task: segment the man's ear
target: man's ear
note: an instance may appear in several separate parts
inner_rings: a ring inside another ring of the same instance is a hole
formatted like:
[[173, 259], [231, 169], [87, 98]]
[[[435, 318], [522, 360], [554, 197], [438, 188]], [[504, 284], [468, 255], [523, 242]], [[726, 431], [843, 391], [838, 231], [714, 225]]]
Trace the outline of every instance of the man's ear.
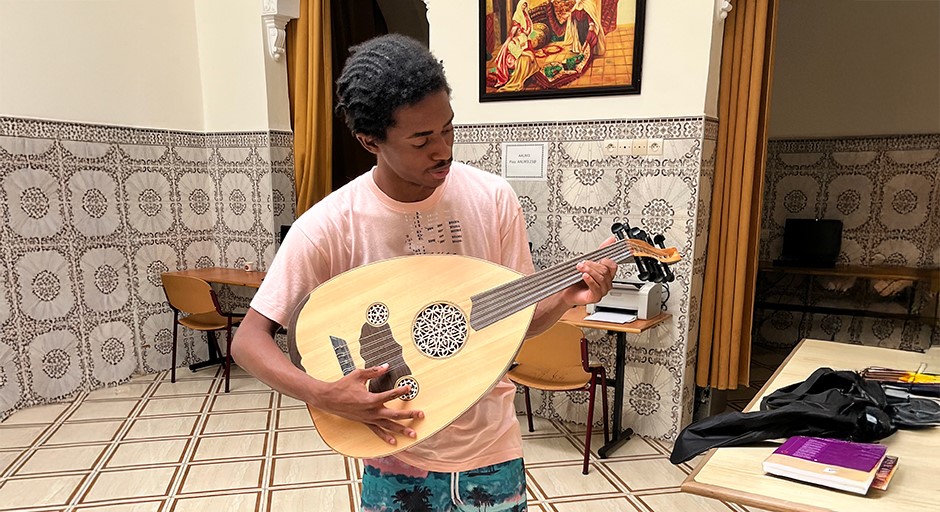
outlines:
[[356, 136], [357, 139], [364, 148], [368, 151], [373, 154], [377, 154], [379, 150], [376, 142], [374, 137], [366, 135], [361, 133], [357, 133]]

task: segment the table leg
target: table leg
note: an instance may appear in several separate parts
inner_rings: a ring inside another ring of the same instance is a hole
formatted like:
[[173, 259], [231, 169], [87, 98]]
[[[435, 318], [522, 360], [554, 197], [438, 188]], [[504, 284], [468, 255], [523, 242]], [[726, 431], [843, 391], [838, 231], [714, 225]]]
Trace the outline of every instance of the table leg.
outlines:
[[625, 382], [624, 380], [626, 352], [626, 333], [620, 332], [616, 332], [615, 376], [613, 384], [615, 391], [613, 410], [613, 428], [611, 434], [611, 440], [598, 450], [599, 458], [608, 458], [610, 453], [632, 437], [633, 433], [633, 429], [627, 428], [622, 430], [622, 422], [623, 400]]

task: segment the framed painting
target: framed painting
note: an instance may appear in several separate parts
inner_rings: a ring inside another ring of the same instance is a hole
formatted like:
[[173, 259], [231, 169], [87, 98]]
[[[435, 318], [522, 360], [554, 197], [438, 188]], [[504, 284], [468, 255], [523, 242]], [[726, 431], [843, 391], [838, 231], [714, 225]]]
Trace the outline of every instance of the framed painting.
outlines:
[[480, 101], [510, 100], [640, 93], [644, 17], [646, 0], [480, 0]]

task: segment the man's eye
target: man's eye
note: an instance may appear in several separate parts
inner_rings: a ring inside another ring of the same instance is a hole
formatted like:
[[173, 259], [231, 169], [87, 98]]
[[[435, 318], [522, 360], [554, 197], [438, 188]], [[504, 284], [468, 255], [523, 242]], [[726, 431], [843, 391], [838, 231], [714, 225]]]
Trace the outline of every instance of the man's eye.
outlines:
[[427, 140], [426, 140], [421, 143], [417, 145], [414, 145], [415, 148], [422, 148], [426, 146], [428, 142]]

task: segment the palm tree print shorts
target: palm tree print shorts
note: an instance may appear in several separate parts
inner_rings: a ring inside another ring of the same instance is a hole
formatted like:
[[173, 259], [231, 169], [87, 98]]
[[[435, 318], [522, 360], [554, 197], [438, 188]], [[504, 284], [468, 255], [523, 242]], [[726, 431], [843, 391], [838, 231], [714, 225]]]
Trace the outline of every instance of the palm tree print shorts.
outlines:
[[522, 512], [526, 510], [526, 491], [523, 458], [459, 473], [446, 473], [421, 470], [392, 457], [364, 460], [364, 471], [362, 483], [362, 512]]

